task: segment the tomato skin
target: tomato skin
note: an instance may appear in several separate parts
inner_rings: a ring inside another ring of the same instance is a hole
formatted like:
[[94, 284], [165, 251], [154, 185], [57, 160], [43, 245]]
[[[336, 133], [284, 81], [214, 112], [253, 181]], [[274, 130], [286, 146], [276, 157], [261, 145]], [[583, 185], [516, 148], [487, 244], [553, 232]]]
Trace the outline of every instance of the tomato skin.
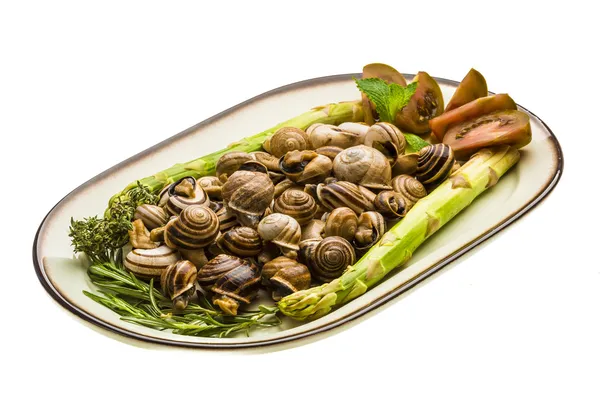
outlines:
[[[388, 83], [395, 83], [406, 88], [407, 83], [402, 74], [392, 67], [388, 65], [380, 63], [374, 63], [363, 66], [363, 71], [362, 78], [380, 78]], [[373, 125], [378, 117], [375, 109], [375, 105], [371, 102], [365, 94], [361, 93], [364, 115], [364, 122], [369, 125]]]
[[488, 95], [488, 90], [486, 81], [482, 74], [475, 69], [471, 69], [463, 79], [457, 88], [446, 108], [444, 112], [447, 112], [466, 104], [478, 98], [484, 97]]
[[417, 82], [416, 90], [409, 102], [402, 110], [396, 113], [394, 122], [396, 126], [403, 131], [421, 135], [430, 132], [429, 121], [443, 113], [444, 107], [444, 102], [443, 95], [438, 83], [426, 72], [420, 71], [411, 82]]
[[454, 109], [430, 120], [429, 125], [433, 133], [440, 142], [443, 142], [444, 137], [448, 128], [452, 125], [464, 122], [495, 111], [504, 110], [516, 110], [517, 106], [513, 99], [507, 94], [497, 94], [476, 99], [464, 105]]
[[482, 115], [476, 118], [453, 125], [449, 128], [444, 137], [443, 143], [447, 144], [453, 149], [455, 156], [458, 160], [464, 160], [469, 158], [473, 154], [482, 148], [500, 145], [509, 145], [519, 149], [531, 142], [532, 135], [529, 117], [525, 112], [514, 110], [502, 110]]

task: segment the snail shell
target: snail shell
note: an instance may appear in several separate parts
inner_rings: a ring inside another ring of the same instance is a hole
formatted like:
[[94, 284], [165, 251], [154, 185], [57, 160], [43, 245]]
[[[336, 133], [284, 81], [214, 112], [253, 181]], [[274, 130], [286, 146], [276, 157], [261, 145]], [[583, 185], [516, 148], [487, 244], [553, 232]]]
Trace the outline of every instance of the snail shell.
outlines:
[[180, 260], [168, 267], [162, 272], [160, 282], [164, 294], [173, 301], [173, 307], [177, 310], [182, 310], [186, 308], [191, 297], [195, 292], [195, 285], [197, 277], [197, 268], [192, 262], [185, 260]]
[[296, 258], [301, 236], [301, 227], [295, 219], [287, 215], [279, 213], [273, 213], [260, 221], [257, 231], [264, 241], [275, 243], [281, 250], [284, 255], [291, 258]]
[[226, 273], [217, 280], [211, 289], [216, 295], [213, 301], [224, 313], [231, 315], [237, 315], [239, 303], [250, 304], [251, 300], [257, 295], [260, 284], [260, 280], [261, 272], [260, 267], [252, 263], [245, 263]]
[[239, 167], [238, 171], [246, 171], [259, 172], [264, 174], [268, 174], [269, 172], [268, 168], [263, 164], [255, 160], [251, 160], [244, 163]]
[[335, 146], [325, 146], [319, 148], [315, 150], [317, 154], [323, 155], [329, 158], [333, 161], [337, 155], [338, 154], [345, 149]]
[[218, 159], [216, 166], [216, 175], [222, 182], [226, 182], [229, 177], [230, 176], [239, 169], [241, 165], [248, 161], [253, 160], [253, 157], [249, 154], [245, 152], [231, 152], [225, 154]]
[[161, 194], [161, 202], [166, 193], [166, 201], [164, 207], [166, 212], [171, 216], [179, 215], [183, 210], [189, 206], [194, 205], [208, 206], [210, 202], [210, 199], [193, 177], [185, 177], [170, 185], [166, 189], [162, 189], [165, 193]]
[[341, 237], [333, 236], [325, 238], [314, 247], [314, 251], [308, 256], [308, 263], [312, 276], [321, 281], [328, 282], [341, 276], [347, 267], [355, 263], [356, 259], [354, 248], [347, 240]]
[[261, 253], [257, 256], [257, 260], [260, 265], [263, 265], [277, 257], [281, 255], [281, 252], [278, 246], [273, 243], [264, 243]]
[[421, 182], [415, 178], [411, 176], [407, 175], [399, 175], [392, 180], [392, 186], [394, 191], [402, 195], [406, 201], [411, 207], [420, 199], [427, 196], [427, 192], [425, 188]]
[[208, 206], [210, 209], [216, 213], [218, 213], [224, 206], [222, 202], [216, 201], [211, 201]]
[[211, 287], [217, 280], [228, 272], [242, 265], [250, 264], [250, 262], [235, 256], [223, 254], [219, 254], [203, 266], [199, 268], [197, 278], [198, 282], [202, 287], [207, 288]]
[[404, 154], [406, 146], [406, 139], [400, 130], [393, 124], [385, 122], [378, 122], [369, 128], [369, 129], [365, 136], [364, 145], [378, 149], [380, 148], [389, 150], [388, 144], [395, 148], [394, 152], [396, 153], [391, 163], [393, 165], [396, 161], [397, 156]]
[[352, 241], [356, 233], [358, 222], [358, 218], [352, 209], [345, 207], [335, 208], [328, 216], [325, 223], [324, 232], [325, 237], [336, 236], [342, 237], [348, 241]]
[[303, 240], [298, 244], [300, 248], [298, 254], [298, 260], [305, 265], [309, 265], [309, 260], [313, 257], [315, 248], [324, 238], [318, 237], [319, 238], [314, 238]]
[[446, 179], [449, 175], [455, 162], [454, 154], [450, 146], [443, 144], [435, 144], [424, 147], [420, 150], [417, 165], [416, 178], [425, 185], [439, 183]]
[[324, 234], [325, 225], [325, 221], [318, 219], [312, 219], [309, 223], [302, 227], [301, 241], [309, 239], [322, 239]]
[[334, 125], [323, 124], [321, 123], [316, 123], [309, 127], [306, 132], [308, 134], [311, 148], [315, 149], [326, 146], [333, 146], [340, 147], [344, 149], [361, 144], [363, 139], [363, 135], [356, 131], [352, 132], [346, 131]]
[[197, 182], [200, 187], [204, 190], [211, 200], [222, 200], [222, 187], [223, 183], [215, 176], [206, 176], [198, 179]]
[[331, 174], [333, 163], [328, 157], [321, 155], [310, 149], [305, 151], [292, 151], [285, 154], [280, 160], [280, 168], [287, 178], [297, 183], [304, 184], [317, 183], [322, 181]]
[[258, 255], [262, 249], [262, 241], [257, 231], [248, 227], [235, 227], [225, 233], [219, 238], [218, 243], [220, 247], [223, 251], [227, 252], [239, 257], [250, 257]]
[[339, 207], [348, 207], [358, 214], [368, 210], [373, 210], [373, 204], [365, 196], [358, 185], [344, 181], [340, 181], [332, 183], [316, 185], [316, 194], [319, 201], [323, 207], [329, 210], [332, 210]]
[[280, 172], [279, 163], [279, 158], [267, 152], [258, 151], [250, 153], [254, 160], [259, 162], [267, 167], [269, 171]]
[[277, 198], [287, 190], [290, 189], [294, 189], [303, 190], [303, 186], [292, 181], [286, 178], [280, 182], [275, 185], [274, 192], [274, 196], [275, 200]]
[[276, 157], [280, 158], [290, 151], [298, 150], [302, 151], [310, 148], [308, 135], [301, 129], [293, 127], [283, 127], [278, 130], [271, 136], [267, 138], [263, 144], [264, 149], [269, 153]]
[[404, 217], [408, 209], [406, 202], [404, 198], [401, 194], [394, 191], [389, 190], [380, 192], [376, 197], [374, 203], [375, 210], [382, 214], [385, 217], [389, 218], [393, 218]]
[[369, 125], [363, 122], [345, 122], [338, 125], [338, 129], [340, 129], [343, 131], [353, 133], [358, 135], [362, 137], [360, 144], [363, 144], [364, 138], [370, 127]]
[[287, 179], [287, 178], [284, 173], [276, 172], [269, 171], [268, 174], [269, 178], [270, 178], [274, 185], [276, 185], [281, 182]]
[[333, 164], [333, 169], [335, 177], [340, 180], [359, 184], [368, 188], [379, 189], [390, 189], [391, 169], [389, 162], [383, 154], [376, 149], [362, 145], [347, 148], [335, 157]]
[[179, 217], [172, 219], [167, 223], [165, 231], [165, 242], [169, 247], [193, 250], [207, 246], [216, 238], [219, 232], [219, 220], [216, 214], [207, 207], [197, 205], [193, 205], [188, 207], [181, 213]]
[[311, 277], [309, 269], [306, 265], [299, 263], [294, 260], [292, 264], [283, 266], [277, 270], [275, 274], [270, 278], [269, 282], [274, 288], [272, 293], [272, 297], [275, 301], [279, 301], [283, 297], [301, 290], [309, 289], [311, 282]]
[[288, 189], [280, 196], [275, 201], [273, 211], [277, 213], [285, 214], [294, 218], [301, 226], [306, 224], [312, 220], [317, 211], [317, 204], [313, 197], [301, 190], [292, 189]]
[[150, 231], [154, 229], [165, 225], [168, 221], [168, 215], [164, 209], [158, 206], [153, 205], [149, 204], [144, 204], [137, 207], [135, 211], [133, 219], [135, 220], [140, 219], [143, 223], [146, 228]]
[[219, 226], [220, 232], [224, 233], [234, 227], [239, 225], [236, 215], [227, 208], [223, 206], [223, 207], [218, 210], [216, 214], [219, 220]]
[[386, 226], [384, 218], [379, 212], [369, 211], [361, 214], [358, 219], [358, 225], [354, 240], [354, 245], [357, 250], [365, 250], [369, 248], [379, 241], [379, 240], [386, 231]]
[[131, 272], [137, 277], [143, 279], [159, 278], [164, 270], [170, 265], [173, 264], [180, 259], [179, 253], [175, 250], [165, 245], [162, 245], [153, 249], [134, 249], [128, 253], [123, 262], [125, 269]]
[[412, 153], [408, 154], [402, 155], [397, 158], [396, 164], [392, 167], [392, 172], [394, 176], [399, 175], [413, 175], [416, 173], [419, 155], [418, 153]]
[[179, 249], [182, 258], [191, 262], [198, 268], [202, 267], [208, 262], [208, 258], [206, 252], [204, 248], [192, 250]]
[[298, 262], [294, 259], [289, 258], [284, 256], [279, 256], [264, 264], [262, 271], [262, 280], [265, 285], [270, 285], [270, 279], [280, 270], [284, 268], [296, 265]]
[[222, 192], [225, 206], [232, 211], [236, 215], [239, 222], [245, 226], [256, 227], [262, 215], [272, 202], [274, 195], [274, 185], [267, 175], [259, 172], [245, 171], [237, 171], [231, 175], [227, 181], [223, 186]]

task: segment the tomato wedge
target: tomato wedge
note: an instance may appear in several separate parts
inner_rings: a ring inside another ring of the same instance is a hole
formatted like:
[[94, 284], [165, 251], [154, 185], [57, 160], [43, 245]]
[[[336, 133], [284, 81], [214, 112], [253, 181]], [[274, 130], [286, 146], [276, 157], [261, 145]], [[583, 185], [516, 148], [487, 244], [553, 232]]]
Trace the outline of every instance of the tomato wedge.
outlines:
[[475, 69], [471, 69], [460, 83], [446, 107], [445, 112], [450, 111], [478, 98], [480, 98], [488, 95], [488, 90], [486, 81], [482, 74]]
[[[380, 63], [374, 63], [363, 66], [363, 71], [362, 78], [380, 78], [388, 83], [395, 83], [404, 87], [408, 85], [402, 74], [392, 67], [388, 65]], [[364, 93], [361, 93], [365, 123], [372, 126], [375, 122], [375, 119], [378, 117], [375, 108], [375, 106]]]

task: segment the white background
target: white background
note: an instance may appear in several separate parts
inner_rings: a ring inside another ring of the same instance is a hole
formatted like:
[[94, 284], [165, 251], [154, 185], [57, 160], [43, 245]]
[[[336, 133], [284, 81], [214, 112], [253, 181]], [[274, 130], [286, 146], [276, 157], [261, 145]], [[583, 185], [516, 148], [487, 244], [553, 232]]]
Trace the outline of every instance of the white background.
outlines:
[[[592, 399], [600, 397], [600, 270], [598, 234], [598, 83], [598, 13], [586, 2], [458, 2], [368, 2], [206, 2], [37, 2], [1, 2], [0, 15], [0, 161], [3, 178], [1, 231], [2, 238], [0, 398], [60, 395], [64, 398], [241, 398], [427, 398], [431, 399], [548, 398]], [[507, 92], [546, 121], [560, 139], [565, 155], [565, 174], [555, 191], [526, 217], [381, 312], [336, 335], [289, 350], [260, 353], [190, 351], [167, 348], [153, 350], [122, 343], [88, 328], [48, 297], [35, 276], [30, 255], [34, 234], [45, 213], [70, 190], [116, 163], [212, 115], [257, 94], [288, 83], [319, 76], [360, 71], [364, 63], [385, 62], [408, 74], [423, 70], [433, 75], [460, 80], [471, 66], [485, 74], [491, 91]]]

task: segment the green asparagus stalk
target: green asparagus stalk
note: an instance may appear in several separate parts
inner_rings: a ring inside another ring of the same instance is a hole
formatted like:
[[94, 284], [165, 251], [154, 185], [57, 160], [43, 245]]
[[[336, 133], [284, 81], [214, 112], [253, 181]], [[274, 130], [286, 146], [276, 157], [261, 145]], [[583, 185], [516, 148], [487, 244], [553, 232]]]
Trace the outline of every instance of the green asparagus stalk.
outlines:
[[372, 248], [354, 265], [349, 267], [340, 278], [321, 286], [294, 293], [280, 300], [278, 306], [282, 313], [299, 320], [318, 318], [328, 313], [333, 307], [347, 302], [364, 293], [393, 269], [403, 266], [411, 257], [414, 251], [428, 238], [437, 231], [487, 189], [495, 185], [500, 177], [518, 162], [520, 155], [518, 150], [505, 146], [481, 150], [448, 179], [415, 205], [402, 220], [383, 236], [379, 243]]
[[216, 163], [223, 154], [234, 151], [250, 152], [261, 150], [262, 144], [266, 138], [276, 132], [279, 128], [289, 126], [304, 129], [315, 123], [338, 124], [351, 121], [357, 122], [363, 121], [364, 117], [361, 101], [352, 101], [348, 102], [333, 103], [313, 108], [309, 111], [290, 119], [262, 132], [231, 144], [226, 148], [191, 161], [173, 166], [153, 175], [131, 183], [121, 192], [115, 195], [110, 200], [108, 205], [132, 188], [141, 185], [147, 187], [152, 193], [161, 189], [166, 185], [186, 176], [199, 177], [214, 174]]

